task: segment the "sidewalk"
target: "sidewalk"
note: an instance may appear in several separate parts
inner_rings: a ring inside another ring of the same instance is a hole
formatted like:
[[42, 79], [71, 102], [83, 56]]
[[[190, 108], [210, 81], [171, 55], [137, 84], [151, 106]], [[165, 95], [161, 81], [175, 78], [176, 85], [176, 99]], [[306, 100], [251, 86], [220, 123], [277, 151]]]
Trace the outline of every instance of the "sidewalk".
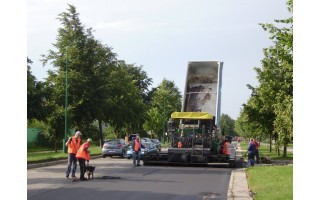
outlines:
[[[237, 168], [232, 171], [229, 184], [228, 193], [228, 200], [252, 200], [252, 197], [250, 197], [249, 192], [248, 184], [245, 172], [245, 168]], [[241, 153], [242, 151], [240, 146], [238, 142], [237, 146], [236, 155], [237, 158], [241, 158], [242, 157]]]

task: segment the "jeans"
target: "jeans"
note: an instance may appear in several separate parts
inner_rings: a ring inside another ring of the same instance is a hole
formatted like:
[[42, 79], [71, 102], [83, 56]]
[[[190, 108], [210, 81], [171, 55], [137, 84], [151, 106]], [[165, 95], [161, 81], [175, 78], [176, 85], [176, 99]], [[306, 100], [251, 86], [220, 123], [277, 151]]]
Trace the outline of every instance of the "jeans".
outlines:
[[250, 166], [254, 166], [254, 159], [255, 153], [250, 151], [248, 153], [248, 168]]
[[[141, 155], [141, 151], [136, 151], [138, 152], [133, 151], [133, 165], [136, 166], [136, 164], [140, 164]], [[137, 159], [137, 163], [136, 161]]]
[[68, 153], [68, 164], [66, 173], [66, 177], [69, 177], [71, 170], [71, 166], [72, 168], [72, 177], [74, 177], [76, 172], [77, 167], [77, 163], [76, 154]]

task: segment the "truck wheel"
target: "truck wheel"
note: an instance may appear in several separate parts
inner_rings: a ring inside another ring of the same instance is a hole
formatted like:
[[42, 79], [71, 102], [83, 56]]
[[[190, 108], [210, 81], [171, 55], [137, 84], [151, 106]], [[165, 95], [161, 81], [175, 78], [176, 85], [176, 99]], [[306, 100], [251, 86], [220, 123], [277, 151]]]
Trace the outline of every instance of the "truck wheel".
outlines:
[[236, 166], [236, 165], [235, 161], [229, 161], [229, 168], [235, 168]]

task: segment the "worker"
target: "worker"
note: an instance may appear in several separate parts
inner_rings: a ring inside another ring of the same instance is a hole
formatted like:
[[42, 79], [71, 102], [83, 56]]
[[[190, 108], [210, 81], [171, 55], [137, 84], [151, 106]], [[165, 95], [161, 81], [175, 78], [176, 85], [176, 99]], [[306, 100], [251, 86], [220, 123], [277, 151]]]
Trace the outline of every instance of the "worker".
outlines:
[[80, 181], [84, 181], [88, 180], [84, 177], [84, 175], [86, 171], [86, 166], [85, 162], [87, 161], [88, 163], [90, 159], [90, 153], [89, 149], [91, 142], [92, 144], [92, 139], [90, 138], [88, 138], [86, 143], [82, 144], [79, 149], [79, 150], [76, 155], [77, 160], [78, 159], [80, 167]]
[[65, 145], [68, 147], [68, 164], [66, 173], [66, 177], [68, 180], [71, 170], [71, 166], [72, 168], [72, 175], [70, 175], [74, 178], [76, 178], [75, 173], [76, 173], [77, 163], [76, 154], [79, 148], [80, 148], [81, 142], [81, 138], [80, 136], [82, 135], [80, 131], [76, 131], [75, 136], [69, 138]]
[[182, 148], [182, 143], [180, 139], [178, 143], [178, 148]]
[[230, 155], [230, 152], [229, 147], [230, 143], [229, 143], [228, 139], [225, 139], [223, 146], [223, 154]]

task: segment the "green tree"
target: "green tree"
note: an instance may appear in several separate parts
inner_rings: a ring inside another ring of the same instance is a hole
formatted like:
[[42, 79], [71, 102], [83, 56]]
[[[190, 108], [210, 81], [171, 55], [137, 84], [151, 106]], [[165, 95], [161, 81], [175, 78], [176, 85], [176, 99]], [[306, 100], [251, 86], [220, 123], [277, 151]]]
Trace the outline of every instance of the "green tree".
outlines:
[[174, 82], [164, 79], [161, 83], [156, 89], [152, 91], [151, 103], [151, 107], [147, 114], [147, 120], [144, 126], [146, 129], [152, 131], [159, 138], [163, 137], [163, 135], [166, 130], [166, 126], [167, 122], [170, 117], [172, 112], [179, 111], [181, 110], [181, 101], [182, 97], [179, 89], [175, 86]]
[[[270, 38], [273, 42], [273, 45], [264, 49], [264, 55], [261, 68], [255, 68], [259, 84], [256, 88], [250, 87], [254, 89], [251, 97], [245, 105], [236, 124], [236, 129], [241, 131], [245, 130], [249, 131], [248, 126], [263, 135], [269, 134], [271, 143], [271, 134], [276, 139], [277, 150], [282, 144], [284, 148], [283, 156], [286, 157], [286, 147], [288, 143], [292, 141], [293, 133], [293, 117], [293, 53], [293, 20], [291, 16], [289, 19], [281, 20], [275, 20], [275, 22], [281, 24], [280, 28], [272, 24], [261, 24], [264, 30], [270, 32]], [[287, 2], [289, 12], [292, 14], [293, 8], [292, 0]]]
[[233, 120], [230, 116], [226, 114], [222, 114], [220, 118], [220, 124], [221, 134], [223, 135], [236, 136], [238, 135], [236, 131], [235, 130], [235, 120]]
[[91, 28], [85, 30], [84, 26], [80, 23], [79, 15], [74, 6], [70, 5], [66, 12], [59, 14], [58, 19], [61, 23], [62, 27], [58, 29], [57, 43], [53, 44], [56, 50], [49, 50], [48, 54], [43, 56], [43, 65], [45, 65], [50, 61], [56, 71], [50, 70], [49, 69], [47, 83], [54, 88], [49, 105], [54, 108], [48, 118], [50, 122], [49, 134], [54, 136], [56, 140], [62, 139], [65, 132], [60, 130], [64, 123], [63, 111], [65, 106], [66, 88], [66, 72], [68, 72], [68, 127], [74, 127], [84, 132], [84, 137], [88, 136], [92, 131], [91, 124], [95, 119], [104, 118], [104, 112], [99, 112], [103, 107], [107, 93], [97, 89], [103, 85], [107, 75], [108, 69], [115, 61], [116, 54], [112, 53], [109, 47], [103, 45], [93, 37]]

